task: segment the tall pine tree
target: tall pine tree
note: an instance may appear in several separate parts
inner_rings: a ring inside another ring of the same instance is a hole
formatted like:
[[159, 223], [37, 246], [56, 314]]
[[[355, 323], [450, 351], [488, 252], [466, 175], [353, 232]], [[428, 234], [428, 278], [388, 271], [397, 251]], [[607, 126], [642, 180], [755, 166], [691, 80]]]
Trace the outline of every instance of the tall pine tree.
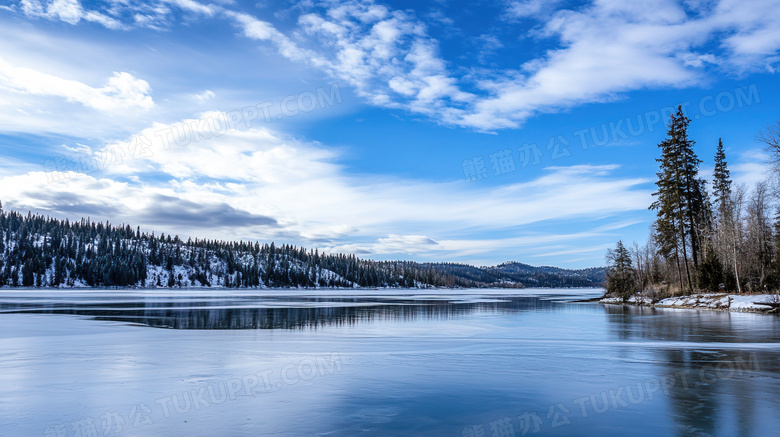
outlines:
[[741, 225], [735, 221], [731, 187], [732, 183], [722, 140], [720, 138], [715, 156], [715, 166], [713, 174], [713, 192], [715, 199], [716, 246], [723, 262], [729, 264], [734, 284], [738, 292], [741, 292], [741, 282], [738, 265], [739, 261], [738, 247], [740, 243], [737, 227]]
[[[694, 279], [689, 264], [689, 252], [692, 259], [694, 272], [698, 271], [700, 254], [702, 250], [702, 237], [709, 225], [709, 207], [704, 180], [698, 177], [700, 161], [693, 149], [694, 142], [688, 138], [688, 128], [690, 121], [686, 116], [679, 105], [676, 114], [671, 114], [666, 139], [659, 144], [662, 156], [656, 161], [660, 163], [657, 185], [658, 189], [653, 195], [657, 197], [649, 209], [657, 211], [657, 219], [654, 225], [654, 235], [659, 245], [659, 253], [668, 260], [675, 259], [681, 288], [692, 291], [694, 287]], [[682, 273], [684, 269], [687, 280], [687, 287], [683, 280]]]

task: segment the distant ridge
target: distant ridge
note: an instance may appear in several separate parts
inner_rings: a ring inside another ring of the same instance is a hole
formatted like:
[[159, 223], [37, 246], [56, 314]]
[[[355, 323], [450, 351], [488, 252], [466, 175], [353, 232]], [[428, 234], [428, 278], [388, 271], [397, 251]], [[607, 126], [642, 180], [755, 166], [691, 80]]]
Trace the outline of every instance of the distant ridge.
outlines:
[[537, 267], [517, 262], [507, 262], [494, 266], [476, 267], [464, 264], [442, 263], [426, 263], [422, 265], [434, 267], [458, 277], [493, 286], [500, 284], [522, 284], [522, 288], [533, 287], [554, 288], [567, 287], [600, 287], [606, 278], [605, 269], [601, 267], [573, 270], [547, 266]]
[[322, 254], [315, 250], [285, 244], [188, 239], [184, 241], [177, 236], [141, 232], [128, 225], [114, 226], [110, 224], [82, 219], [77, 222], [3, 210], [0, 202], [0, 287], [53, 287], [57, 288], [96, 287], [176, 288], [185, 287], [262, 288], [302, 287], [306, 288], [415, 287], [525, 288], [530, 287], [600, 287], [606, 275], [603, 268], [572, 270], [553, 267], [536, 267], [516, 262], [507, 262], [493, 267], [479, 267], [455, 263], [421, 263], [409, 261], [372, 261], [345, 254]]

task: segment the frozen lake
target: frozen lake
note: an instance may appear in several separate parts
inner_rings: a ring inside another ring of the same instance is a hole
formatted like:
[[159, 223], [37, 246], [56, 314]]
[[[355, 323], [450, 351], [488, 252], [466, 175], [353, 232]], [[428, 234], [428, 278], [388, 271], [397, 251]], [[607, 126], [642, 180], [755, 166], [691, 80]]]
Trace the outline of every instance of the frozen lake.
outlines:
[[236, 291], [212, 290], [141, 291], [46, 291], [0, 290], [0, 436], [302, 436], [401, 435], [442, 436], [602, 435], [757, 436], [777, 435], [780, 424], [780, 319], [774, 316], [706, 311], [636, 308], [573, 301], [600, 295], [600, 290], [486, 290]]

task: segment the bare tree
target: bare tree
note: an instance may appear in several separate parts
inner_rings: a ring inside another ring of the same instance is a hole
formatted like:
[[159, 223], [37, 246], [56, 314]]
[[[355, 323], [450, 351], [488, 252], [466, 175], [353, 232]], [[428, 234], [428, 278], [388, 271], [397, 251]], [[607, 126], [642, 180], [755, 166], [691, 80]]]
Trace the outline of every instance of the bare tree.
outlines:
[[635, 264], [635, 270], [638, 289], [642, 291], [652, 288], [654, 289], [660, 273], [661, 267], [659, 264], [661, 262], [655, 242], [651, 237], [643, 246], [633, 241], [631, 251]]
[[762, 131], [758, 134], [756, 139], [760, 142], [764, 143], [766, 151], [770, 153], [771, 157], [771, 162], [775, 167], [775, 171], [780, 171], [780, 119], [774, 126], [768, 125], [766, 129]]
[[775, 196], [780, 197], [780, 121], [779, 119], [775, 125], [769, 125], [757, 135], [756, 140], [764, 144], [765, 146], [765, 151], [769, 153], [769, 162], [772, 168], [772, 172], [775, 176], [771, 183], [771, 185], [775, 192]]
[[643, 257], [644, 253], [641, 246], [635, 241], [632, 244], [631, 253], [635, 263], [635, 270], [637, 285], [640, 292], [644, 291], [647, 284], [645, 281], [646, 274], [644, 269], [645, 265], [645, 261]]
[[743, 238], [743, 213], [745, 197], [747, 190], [745, 184], [740, 184], [730, 193], [719, 221], [720, 255], [721, 260], [733, 271], [736, 281], [736, 288], [739, 293], [742, 293], [741, 282], [741, 272], [743, 263], [741, 257]]
[[769, 191], [766, 182], [756, 184], [746, 209], [744, 253], [743, 257], [746, 270], [748, 283], [752, 291], [759, 291], [765, 283], [771, 261], [772, 251], [772, 234], [769, 213]]

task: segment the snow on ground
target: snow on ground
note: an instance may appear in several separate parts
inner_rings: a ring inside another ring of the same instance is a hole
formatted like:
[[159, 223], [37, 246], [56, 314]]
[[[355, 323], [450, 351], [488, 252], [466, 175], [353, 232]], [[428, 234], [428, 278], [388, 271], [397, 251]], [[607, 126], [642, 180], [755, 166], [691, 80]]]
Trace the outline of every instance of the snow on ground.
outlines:
[[[648, 305], [663, 308], [679, 308], [725, 310], [736, 312], [767, 312], [772, 309], [770, 306], [757, 304], [760, 302], [771, 303], [780, 303], [780, 295], [767, 294], [759, 295], [741, 295], [713, 294], [711, 293], [667, 298], [653, 304], [650, 298], [636, 295], [629, 298], [628, 303], [633, 304]], [[622, 299], [618, 298], [606, 298], [600, 300], [599, 303], [612, 304], [618, 304], [622, 303]]]
[[[627, 303], [631, 304], [646, 305], [651, 305], [652, 303], [651, 298], [638, 295], [634, 295], [628, 299]], [[611, 298], [606, 298], [599, 300], [600, 303], [613, 304], [622, 304], [623, 302], [622, 298], [609, 297]]]

